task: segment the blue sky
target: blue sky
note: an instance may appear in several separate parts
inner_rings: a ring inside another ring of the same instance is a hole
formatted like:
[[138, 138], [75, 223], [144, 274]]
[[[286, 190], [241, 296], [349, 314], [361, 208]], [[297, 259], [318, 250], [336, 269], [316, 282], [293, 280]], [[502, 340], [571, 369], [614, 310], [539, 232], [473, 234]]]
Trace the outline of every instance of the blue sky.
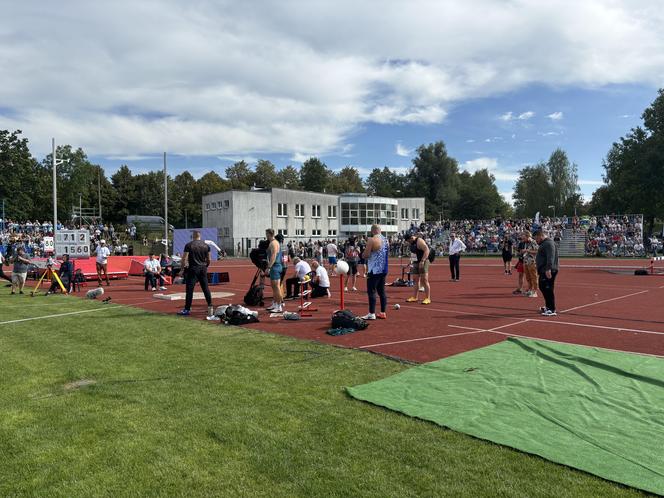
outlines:
[[334, 170], [350, 164], [366, 175], [372, 168], [386, 166], [405, 172], [417, 146], [442, 139], [462, 168], [471, 171], [486, 167], [495, 175], [499, 190], [509, 199], [518, 168], [546, 159], [557, 146], [563, 148], [579, 168], [582, 192], [588, 199], [601, 180], [603, 159], [612, 143], [640, 123], [640, 116], [664, 83], [664, 11], [656, 0], [556, 0], [544, 3], [536, 0], [480, 0], [470, 3], [422, 0], [373, 2], [339, 1], [246, 2], [199, 0], [195, 4], [174, 0], [135, 3], [123, 0], [103, 5], [76, 0], [62, 4], [11, 3], [0, 28], [0, 129], [22, 129], [38, 158], [49, 152], [51, 139], [81, 147], [110, 174], [124, 163], [137, 172], [161, 168], [161, 151], [169, 152], [169, 170], [173, 175], [187, 168], [197, 177], [212, 169], [220, 173], [235, 160], [270, 159], [280, 168], [318, 155]]

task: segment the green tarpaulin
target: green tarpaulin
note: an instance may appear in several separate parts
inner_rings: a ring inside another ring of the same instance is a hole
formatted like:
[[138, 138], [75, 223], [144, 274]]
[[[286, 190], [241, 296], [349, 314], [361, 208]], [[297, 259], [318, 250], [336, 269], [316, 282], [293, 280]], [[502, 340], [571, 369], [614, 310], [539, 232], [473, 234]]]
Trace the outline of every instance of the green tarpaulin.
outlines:
[[413, 368], [383, 380], [347, 389], [353, 397], [438, 424], [460, 432], [508, 446], [615, 481], [664, 495], [664, 359], [653, 357], [543, 341], [523, 340], [512, 338], [500, 343]]

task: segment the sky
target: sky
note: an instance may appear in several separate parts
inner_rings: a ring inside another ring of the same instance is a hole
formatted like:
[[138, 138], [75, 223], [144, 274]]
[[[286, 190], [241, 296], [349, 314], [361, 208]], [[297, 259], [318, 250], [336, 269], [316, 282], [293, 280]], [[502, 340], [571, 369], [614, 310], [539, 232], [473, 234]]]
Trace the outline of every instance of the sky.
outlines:
[[138, 173], [162, 168], [162, 152], [167, 152], [170, 175], [188, 169], [196, 178], [213, 169], [223, 176], [225, 168], [239, 160], [269, 159], [279, 168], [318, 156], [334, 171], [351, 164], [365, 177], [376, 166], [406, 172], [420, 145], [442, 140], [462, 170], [490, 169], [501, 193], [509, 200], [519, 169], [545, 160], [559, 146], [578, 167], [581, 190], [587, 200], [602, 181], [602, 162], [613, 142], [641, 123], [641, 114], [664, 85], [664, 10], [658, 0], [598, 0], [541, 2], [537, 0], [407, 1], [184, 1], [45, 2], [0, 0], [0, 129], [22, 130], [38, 160], [50, 151], [52, 136], [59, 143], [81, 148], [110, 175], [123, 163]]

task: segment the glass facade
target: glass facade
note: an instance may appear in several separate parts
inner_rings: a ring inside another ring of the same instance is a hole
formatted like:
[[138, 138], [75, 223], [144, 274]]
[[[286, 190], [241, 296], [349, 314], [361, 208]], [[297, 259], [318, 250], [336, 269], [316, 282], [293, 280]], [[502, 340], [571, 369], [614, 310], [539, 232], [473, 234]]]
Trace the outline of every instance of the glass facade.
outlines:
[[397, 205], [367, 202], [341, 202], [341, 225], [371, 225], [375, 223], [382, 225], [397, 225]]

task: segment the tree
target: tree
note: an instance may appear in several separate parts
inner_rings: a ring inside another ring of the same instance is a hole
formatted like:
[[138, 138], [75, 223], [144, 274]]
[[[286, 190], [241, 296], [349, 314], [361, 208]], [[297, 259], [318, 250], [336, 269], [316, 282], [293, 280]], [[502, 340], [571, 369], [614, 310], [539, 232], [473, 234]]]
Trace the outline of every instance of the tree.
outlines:
[[122, 165], [115, 174], [111, 175], [111, 183], [116, 194], [114, 207], [113, 211], [120, 220], [126, 220], [126, 216], [134, 214], [141, 214], [132, 212], [132, 210], [137, 203], [137, 190], [133, 175], [127, 165]]
[[22, 220], [39, 218], [43, 219], [47, 218], [46, 213], [50, 212], [49, 219], [53, 211], [49, 211], [51, 195], [46, 187], [51, 186], [50, 182], [46, 183], [47, 171], [34, 159], [29, 150], [27, 138], [21, 137], [21, 130], [10, 132], [6, 130], [0, 130], [0, 196], [5, 202], [5, 210], [7, 218]]
[[174, 206], [172, 221], [169, 214], [169, 222], [177, 227], [194, 226], [200, 226], [201, 200], [197, 195], [198, 191], [198, 186], [196, 180], [188, 171], [184, 171], [175, 177], [172, 188], [169, 184], [169, 197], [173, 200]]
[[356, 193], [360, 193], [365, 191], [359, 172], [355, 167], [347, 166], [337, 173], [331, 172], [329, 180], [329, 192], [334, 193], [342, 193], [347, 192]]
[[417, 156], [412, 160], [413, 166], [407, 177], [406, 186], [407, 193], [412, 196], [424, 196], [426, 200], [427, 215], [429, 219], [437, 219], [443, 211], [449, 213], [457, 201], [458, 194], [457, 190], [458, 184], [458, 165], [456, 160], [448, 156], [445, 146], [441, 140], [426, 146], [422, 145], [417, 150]]
[[255, 168], [253, 185], [254, 183], [257, 187], [264, 188], [281, 187], [280, 177], [276, 170], [275, 166], [272, 162], [265, 160], [258, 160], [257, 164]]
[[378, 168], [374, 168], [367, 178], [365, 183], [367, 191], [377, 196], [394, 197], [402, 197], [405, 190], [405, 176], [394, 172], [386, 166], [382, 170]]
[[551, 189], [550, 200], [551, 198], [551, 204], [555, 206], [557, 213], [566, 213], [570, 214], [580, 202], [577, 168], [576, 164], [570, 163], [566, 153], [561, 149], [556, 149], [551, 155], [547, 163], [547, 166]]
[[316, 157], [312, 157], [305, 161], [300, 170], [300, 177], [303, 190], [315, 192], [325, 192], [328, 186], [330, 176], [330, 172], [327, 166]]
[[540, 162], [540, 164], [523, 168], [519, 173], [519, 177], [514, 187], [513, 198], [516, 217], [532, 217], [538, 212], [543, 214], [547, 213], [551, 198], [551, 190], [549, 182], [548, 170], [546, 164]]
[[248, 190], [253, 185], [254, 179], [254, 175], [246, 162], [243, 160], [233, 164], [231, 167], [226, 168], [226, 179], [228, 180], [230, 188], [236, 190]]
[[459, 176], [459, 194], [458, 199], [452, 211], [452, 216], [458, 218], [489, 219], [508, 215], [509, 207], [500, 194], [495, 184], [495, 179], [486, 168], [471, 174], [467, 172], [462, 172]]
[[279, 182], [278, 186], [286, 189], [301, 190], [300, 174], [296, 168], [291, 165], [289, 165], [278, 172]]

